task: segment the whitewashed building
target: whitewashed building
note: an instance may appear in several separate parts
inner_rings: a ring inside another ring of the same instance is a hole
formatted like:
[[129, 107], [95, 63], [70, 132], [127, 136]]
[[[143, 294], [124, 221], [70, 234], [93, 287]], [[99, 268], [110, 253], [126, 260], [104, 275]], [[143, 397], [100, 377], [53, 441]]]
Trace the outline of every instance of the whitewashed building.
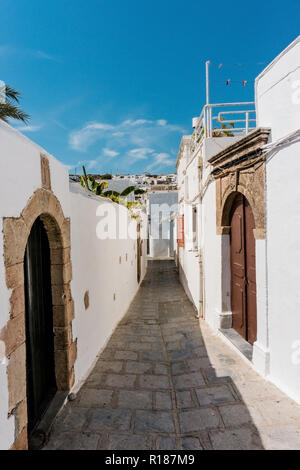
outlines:
[[[300, 297], [299, 293], [300, 265], [300, 187], [299, 183], [300, 165], [300, 37], [298, 37], [255, 80], [255, 103], [229, 103], [205, 106], [199, 118], [193, 120], [194, 134], [182, 138], [177, 161], [179, 198], [178, 237], [178, 252], [177, 261], [182, 283], [200, 315], [228, 341], [251, 361], [255, 369], [273, 382], [294, 399], [300, 403]], [[234, 129], [229, 123], [235, 119]], [[220, 122], [227, 127], [220, 130]]]
[[178, 192], [175, 190], [170, 190], [161, 188], [157, 188], [157, 190], [148, 191], [147, 196], [147, 206], [149, 238], [148, 241], [148, 252], [149, 256], [154, 258], [161, 257], [174, 257], [174, 215], [177, 214], [178, 208]]

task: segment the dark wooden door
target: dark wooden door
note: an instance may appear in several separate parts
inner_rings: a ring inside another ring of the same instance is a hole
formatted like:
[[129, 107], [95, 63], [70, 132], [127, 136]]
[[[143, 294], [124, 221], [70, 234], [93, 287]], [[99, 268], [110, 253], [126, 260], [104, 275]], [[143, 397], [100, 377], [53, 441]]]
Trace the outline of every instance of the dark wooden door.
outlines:
[[255, 226], [253, 213], [251, 207], [246, 199], [244, 197], [244, 210], [245, 232], [245, 242], [246, 250], [245, 254], [246, 276], [246, 289], [247, 311], [247, 339], [250, 344], [253, 344], [257, 338], [257, 315], [256, 292], [256, 270], [255, 247], [255, 240], [253, 232]]
[[245, 279], [245, 245], [243, 195], [237, 195], [233, 204], [231, 219], [231, 293], [232, 315], [233, 327], [241, 336], [246, 337], [246, 293], [244, 277]]
[[231, 298], [233, 321], [233, 328], [252, 345], [256, 339], [257, 326], [256, 315], [256, 278], [255, 255], [255, 241], [253, 231], [255, 227], [253, 214], [250, 206], [247, 200], [242, 194], [238, 194], [235, 199], [232, 207], [231, 216]]
[[26, 247], [24, 263], [25, 285], [26, 320], [26, 356], [28, 423], [29, 436], [36, 425], [40, 420], [47, 408], [56, 391], [56, 387], [54, 357], [54, 342], [51, 285], [50, 256], [50, 251], [48, 239], [46, 231], [41, 220], [38, 218], [33, 225]]

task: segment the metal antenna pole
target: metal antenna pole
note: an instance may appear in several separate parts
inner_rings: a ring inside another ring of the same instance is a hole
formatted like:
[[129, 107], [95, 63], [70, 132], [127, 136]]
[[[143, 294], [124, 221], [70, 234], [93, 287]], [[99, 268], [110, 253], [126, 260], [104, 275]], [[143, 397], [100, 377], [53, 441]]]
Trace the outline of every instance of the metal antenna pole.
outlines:
[[209, 69], [210, 61], [208, 61], [210, 60], [206, 61], [206, 104], [209, 104]]
[[[211, 123], [211, 108], [209, 107], [210, 108], [205, 108], [205, 112], [204, 116], [206, 131], [205, 133], [207, 137], [210, 137], [211, 131], [210, 133]], [[208, 60], [205, 65], [206, 65], [206, 105], [208, 105], [210, 101], [209, 92], [209, 69], [210, 61]]]

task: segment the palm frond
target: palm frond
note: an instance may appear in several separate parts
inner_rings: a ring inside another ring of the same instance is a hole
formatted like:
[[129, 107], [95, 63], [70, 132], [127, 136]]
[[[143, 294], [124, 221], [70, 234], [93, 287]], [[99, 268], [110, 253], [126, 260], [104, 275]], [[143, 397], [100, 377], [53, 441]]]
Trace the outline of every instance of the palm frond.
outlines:
[[8, 98], [18, 103], [19, 103], [19, 99], [21, 95], [22, 94], [8, 85], [6, 83], [5, 87], [5, 91], [6, 98]]
[[124, 197], [128, 195], [136, 189], [135, 186], [129, 186], [123, 190], [120, 195], [120, 196]]
[[87, 176], [85, 166], [83, 165], [82, 167], [83, 171], [83, 175], [82, 177], [84, 181], [85, 185], [83, 186], [87, 188], [86, 189], [90, 190]]
[[120, 196], [120, 193], [116, 191], [110, 190], [106, 191], [103, 194], [106, 196], [110, 196], [112, 195], [117, 197]]
[[4, 103], [0, 103], [0, 117], [3, 121], [8, 122], [8, 118], [11, 118], [19, 120], [27, 124], [29, 120], [29, 115], [22, 111], [21, 108], [8, 102]]

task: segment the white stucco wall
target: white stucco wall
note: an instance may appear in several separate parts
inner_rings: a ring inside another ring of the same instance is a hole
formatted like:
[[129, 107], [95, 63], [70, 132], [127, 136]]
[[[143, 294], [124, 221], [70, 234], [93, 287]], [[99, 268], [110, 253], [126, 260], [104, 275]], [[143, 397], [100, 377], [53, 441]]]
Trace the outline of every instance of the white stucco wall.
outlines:
[[299, 142], [281, 149], [268, 161], [267, 168], [267, 252], [268, 280], [268, 313], [270, 360], [270, 377], [283, 389], [300, 402], [300, 353], [297, 360], [293, 362], [293, 353], [300, 350], [300, 291], [299, 287], [300, 273], [300, 187], [299, 183], [300, 165], [300, 144]]
[[179, 260], [180, 264], [179, 271], [180, 280], [185, 290], [185, 291], [197, 310], [198, 312], [199, 306], [200, 277], [199, 274], [199, 261], [198, 254], [195, 252], [187, 250], [184, 248], [179, 248]]
[[216, 184], [214, 180], [208, 187], [203, 199], [202, 212], [202, 218], [203, 236], [202, 240], [203, 254], [204, 289], [204, 314], [206, 321], [214, 327], [219, 328], [220, 315], [222, 310], [221, 268], [221, 236], [216, 234]]
[[[125, 314], [138, 287], [137, 278], [137, 243], [136, 238], [100, 240], [96, 234], [96, 227], [101, 218], [95, 214], [99, 207], [113, 207], [117, 214], [122, 211], [131, 226], [131, 234], [136, 235], [136, 221], [130, 218], [128, 210], [103, 198], [91, 196], [77, 184], [71, 183], [71, 253], [73, 276], [71, 287], [75, 305], [75, 318], [72, 324], [74, 338], [78, 338], [77, 344], [78, 352], [75, 367], [75, 388], [80, 383], [93, 363], [97, 354], [103, 349], [115, 327]], [[87, 290], [89, 294], [89, 308], [85, 311], [84, 302], [84, 295]], [[142, 278], [145, 273], [145, 253], [146, 243], [143, 242], [144, 257], [142, 263]]]
[[[295, 136], [293, 140], [268, 153], [266, 162], [266, 236], [265, 247], [261, 246], [261, 255], [257, 262], [257, 270], [262, 282], [265, 276], [266, 298], [262, 292], [262, 302], [264, 306], [263, 318], [265, 322], [263, 333], [270, 357], [269, 378], [293, 398], [300, 402], [300, 294], [299, 286], [300, 272], [300, 239], [299, 235], [300, 223], [300, 187], [299, 183], [300, 165], [300, 146], [299, 137]], [[273, 143], [300, 129], [300, 93], [296, 96], [295, 91], [300, 90], [300, 36], [276, 58], [262, 73], [256, 80], [257, 117], [259, 125], [271, 127], [271, 139]]]
[[[136, 240], [97, 240], [95, 229], [99, 219], [96, 215], [96, 208], [105, 202], [101, 198], [91, 197], [79, 186], [70, 192], [68, 173], [66, 167], [40, 147], [7, 124], [0, 122], [0, 170], [2, 178], [0, 192], [0, 330], [5, 326], [9, 318], [9, 300], [11, 293], [6, 286], [3, 252], [3, 217], [18, 217], [36, 189], [41, 188], [40, 152], [49, 158], [52, 191], [60, 201], [65, 217], [71, 217], [71, 254], [73, 274], [71, 285], [72, 293], [75, 303], [75, 318], [72, 324], [73, 338], [77, 338], [78, 352], [75, 368], [75, 386], [79, 385], [81, 380], [87, 373], [98, 353], [104, 346], [116, 325], [126, 311], [138, 287], [137, 278]], [[8, 360], [5, 356], [4, 346], [0, 341], [0, 449], [8, 449], [14, 441], [15, 422], [13, 417], [7, 419], [8, 407], [8, 389], [6, 369]], [[141, 275], [142, 280], [146, 269], [146, 242], [144, 240]], [[90, 305], [86, 311], [83, 302], [83, 294], [89, 289]], [[112, 203], [116, 210], [128, 214], [126, 209]], [[132, 221], [135, 229], [136, 222]]]
[[199, 177], [197, 165], [198, 159], [190, 154], [189, 146], [186, 142], [182, 147], [182, 153], [178, 161], [178, 176], [179, 214], [184, 215], [185, 247], [178, 247], [179, 276], [182, 284], [188, 296], [198, 311], [199, 307], [199, 295], [200, 287], [198, 250], [193, 245], [191, 234], [192, 224], [192, 205], [198, 204], [197, 197], [199, 190]]
[[280, 55], [276, 57], [270, 65], [258, 76], [255, 82], [257, 125], [264, 127], [271, 127], [271, 135], [270, 140], [274, 141], [299, 128], [300, 114], [299, 110], [300, 104], [300, 35], [293, 43], [288, 46]]
[[[203, 307], [205, 319], [215, 328], [220, 328], [220, 315], [225, 312], [222, 308], [222, 273], [221, 265], [222, 255], [222, 237], [216, 234], [216, 185], [214, 180], [210, 181], [211, 166], [208, 162], [209, 158], [240, 138], [236, 137], [217, 137], [204, 139], [203, 143], [194, 153], [190, 155], [185, 145], [182, 155], [178, 160], [178, 186], [180, 198], [180, 213], [185, 214], [185, 247], [179, 249], [180, 269], [180, 278], [185, 290], [199, 312], [201, 297], [201, 289], [203, 292]], [[191, 212], [193, 206], [197, 206], [198, 216], [198, 245], [195, 250], [189, 236], [191, 229]], [[203, 288], [201, 288], [199, 258], [199, 249], [202, 253], [203, 271]], [[230, 272], [223, 283], [230, 283]], [[201, 203], [199, 195], [201, 191], [203, 198]]]

